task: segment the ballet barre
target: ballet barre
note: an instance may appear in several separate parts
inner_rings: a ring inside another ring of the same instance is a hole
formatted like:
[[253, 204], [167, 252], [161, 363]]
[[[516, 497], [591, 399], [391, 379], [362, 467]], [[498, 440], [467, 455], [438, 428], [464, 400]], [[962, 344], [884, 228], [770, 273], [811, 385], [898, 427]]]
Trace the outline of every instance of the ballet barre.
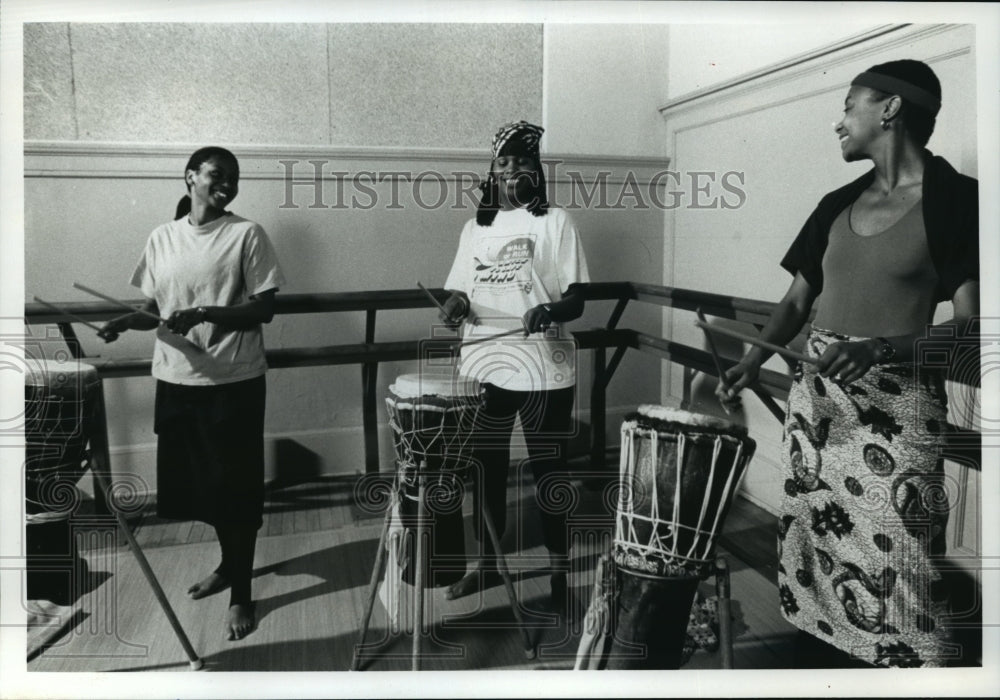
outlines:
[[70, 319], [74, 322], [79, 323], [100, 333], [102, 329], [95, 325], [37, 296], [33, 294], [33, 299], [51, 310], [56, 312]]

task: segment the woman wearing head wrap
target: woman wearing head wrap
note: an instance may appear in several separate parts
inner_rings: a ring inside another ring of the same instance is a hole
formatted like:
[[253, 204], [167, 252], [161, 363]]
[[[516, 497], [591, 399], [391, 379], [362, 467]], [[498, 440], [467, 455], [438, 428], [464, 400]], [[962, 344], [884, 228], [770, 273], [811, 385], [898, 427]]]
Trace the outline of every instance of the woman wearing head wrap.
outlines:
[[[819, 364], [796, 366], [784, 430], [786, 481], [779, 527], [779, 589], [782, 614], [804, 633], [796, 651], [818, 650], [815, 657], [799, 657], [803, 664], [824, 666], [857, 663], [885, 666], [940, 666], [949, 660], [948, 636], [943, 625], [948, 595], [935, 562], [944, 554], [947, 497], [943, 490], [939, 427], [947, 418], [941, 382], [933, 382], [932, 368], [921, 367], [917, 341], [932, 335], [928, 328], [938, 302], [951, 301], [955, 317], [946, 324], [951, 337], [960, 337], [979, 310], [977, 181], [956, 172], [949, 163], [925, 150], [940, 106], [941, 85], [927, 64], [905, 59], [875, 66], [855, 77], [846, 97], [843, 118], [835, 125], [844, 161], [872, 160], [874, 168], [855, 181], [823, 197], [781, 263], [795, 278], [762, 333], [762, 339], [784, 345], [798, 334], [819, 298], [806, 350]], [[731, 389], [718, 391], [726, 402], [755, 380], [768, 353], [754, 346], [727, 374]]]
[[575, 345], [560, 326], [581, 316], [585, 302], [576, 285], [590, 281], [586, 261], [575, 225], [565, 210], [549, 207], [539, 153], [541, 128], [523, 121], [503, 126], [493, 139], [492, 161], [477, 214], [463, 229], [454, 263], [444, 287], [453, 293], [444, 306], [443, 320], [454, 324], [465, 320], [464, 337], [469, 340], [523, 328], [525, 335], [465, 346], [462, 350], [462, 373], [477, 378], [483, 387], [485, 402], [475, 440], [475, 456], [479, 465], [474, 507], [482, 555], [479, 568], [449, 588], [449, 598], [469, 594], [499, 581], [491, 545], [479, 518], [485, 503], [501, 536], [505, 529], [507, 477], [510, 458], [510, 440], [515, 417], [520, 419], [535, 481], [544, 543], [550, 554], [552, 600], [559, 606], [565, 600], [568, 544], [565, 509], [561, 508], [559, 473], [565, 471], [567, 440], [570, 433], [575, 383]]

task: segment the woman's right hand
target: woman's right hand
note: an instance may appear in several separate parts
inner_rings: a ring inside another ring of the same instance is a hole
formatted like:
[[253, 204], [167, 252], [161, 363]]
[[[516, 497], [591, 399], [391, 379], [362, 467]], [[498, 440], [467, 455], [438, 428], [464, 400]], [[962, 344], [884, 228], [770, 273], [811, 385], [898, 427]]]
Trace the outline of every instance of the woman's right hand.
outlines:
[[471, 310], [471, 305], [467, 297], [464, 293], [455, 291], [443, 304], [443, 310], [439, 312], [439, 319], [452, 328], [456, 328], [464, 321], [475, 324], [476, 320], [475, 316]]
[[717, 385], [715, 392], [724, 408], [738, 408], [740, 404], [740, 392], [758, 379], [761, 363], [754, 357], [747, 355], [736, 364], [725, 372], [725, 382], [720, 381]]

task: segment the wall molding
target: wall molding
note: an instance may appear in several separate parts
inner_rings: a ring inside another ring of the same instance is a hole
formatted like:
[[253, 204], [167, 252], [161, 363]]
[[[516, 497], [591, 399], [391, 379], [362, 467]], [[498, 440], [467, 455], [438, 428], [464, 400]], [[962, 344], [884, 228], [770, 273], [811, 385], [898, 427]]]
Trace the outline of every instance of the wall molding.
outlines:
[[[489, 151], [477, 149], [430, 149], [367, 147], [331, 147], [319, 145], [253, 145], [227, 145], [240, 159], [241, 179], [282, 181], [290, 171], [295, 180], [312, 181], [317, 179], [317, 167], [309, 161], [319, 161], [319, 179], [329, 181], [373, 173], [385, 179], [414, 179], [420, 176], [430, 181], [458, 182], [485, 173], [490, 157]], [[62, 141], [31, 140], [24, 143], [25, 178], [178, 179], [188, 156], [200, 146], [187, 144]], [[555, 184], [573, 183], [580, 178], [588, 182], [604, 173], [609, 183], [623, 183], [631, 179], [641, 185], [648, 184], [660, 173], [669, 168], [670, 160], [664, 157], [554, 153], [542, 155], [547, 180]]]
[[883, 25], [842, 40], [764, 67], [702, 89], [687, 93], [667, 102], [658, 110], [665, 119], [691, 109], [702, 108], [719, 100], [732, 98], [782, 85], [816, 73], [822, 74], [839, 65], [860, 59], [867, 55], [886, 52], [913, 42], [960, 29], [968, 25], [958, 24], [941, 24], [925, 25], [902, 24], [898, 25]]

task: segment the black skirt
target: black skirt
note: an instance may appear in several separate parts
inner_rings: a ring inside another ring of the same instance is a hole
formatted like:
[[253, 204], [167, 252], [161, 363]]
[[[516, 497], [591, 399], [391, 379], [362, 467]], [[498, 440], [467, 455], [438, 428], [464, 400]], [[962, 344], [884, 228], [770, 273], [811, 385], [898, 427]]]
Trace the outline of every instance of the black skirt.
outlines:
[[264, 460], [263, 437], [266, 387], [264, 375], [253, 379], [220, 385], [195, 386], [179, 385], [158, 380], [156, 387], [154, 429], [158, 436], [157, 463], [157, 513], [161, 518], [200, 521], [213, 525], [240, 525], [258, 530], [262, 523], [264, 492]]

